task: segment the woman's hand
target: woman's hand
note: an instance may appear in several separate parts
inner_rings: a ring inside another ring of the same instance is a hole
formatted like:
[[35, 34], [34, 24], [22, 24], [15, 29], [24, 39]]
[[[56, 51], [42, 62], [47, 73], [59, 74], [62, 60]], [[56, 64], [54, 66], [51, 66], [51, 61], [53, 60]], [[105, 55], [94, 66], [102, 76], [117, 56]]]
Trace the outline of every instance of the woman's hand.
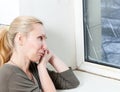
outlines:
[[49, 61], [52, 56], [52, 54], [49, 50], [45, 50], [44, 53], [43, 57], [40, 59], [38, 66], [41, 66], [42, 65], [46, 67], [46, 65]]

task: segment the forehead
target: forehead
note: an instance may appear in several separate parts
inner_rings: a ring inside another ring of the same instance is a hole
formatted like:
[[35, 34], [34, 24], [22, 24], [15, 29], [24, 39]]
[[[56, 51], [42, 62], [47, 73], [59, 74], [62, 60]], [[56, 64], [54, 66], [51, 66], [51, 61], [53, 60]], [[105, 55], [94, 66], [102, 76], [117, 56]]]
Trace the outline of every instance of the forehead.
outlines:
[[36, 36], [42, 35], [46, 35], [44, 31], [44, 29], [43, 25], [39, 24], [33, 24], [33, 28], [32, 32], [31, 30], [29, 34]]

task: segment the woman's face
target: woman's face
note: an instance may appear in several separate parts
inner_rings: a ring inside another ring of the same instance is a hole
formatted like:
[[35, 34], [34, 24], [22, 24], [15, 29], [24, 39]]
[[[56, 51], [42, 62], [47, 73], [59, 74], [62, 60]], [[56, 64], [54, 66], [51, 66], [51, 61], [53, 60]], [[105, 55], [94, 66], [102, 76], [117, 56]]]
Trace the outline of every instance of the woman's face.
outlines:
[[38, 62], [42, 57], [44, 55], [44, 51], [47, 49], [46, 40], [46, 33], [45, 35], [43, 25], [39, 24], [34, 24], [33, 26], [33, 30], [28, 33], [24, 46], [24, 53], [26, 53], [27, 58], [32, 61], [34, 62]]

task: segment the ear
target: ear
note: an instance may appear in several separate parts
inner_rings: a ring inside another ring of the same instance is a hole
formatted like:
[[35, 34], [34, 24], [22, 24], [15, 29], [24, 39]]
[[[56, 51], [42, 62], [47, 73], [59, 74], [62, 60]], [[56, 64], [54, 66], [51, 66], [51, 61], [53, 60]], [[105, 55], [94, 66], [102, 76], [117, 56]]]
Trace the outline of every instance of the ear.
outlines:
[[15, 40], [15, 43], [22, 46], [24, 43], [25, 39], [25, 35], [24, 34], [19, 32], [19, 33], [16, 34], [15, 38], [14, 42]]

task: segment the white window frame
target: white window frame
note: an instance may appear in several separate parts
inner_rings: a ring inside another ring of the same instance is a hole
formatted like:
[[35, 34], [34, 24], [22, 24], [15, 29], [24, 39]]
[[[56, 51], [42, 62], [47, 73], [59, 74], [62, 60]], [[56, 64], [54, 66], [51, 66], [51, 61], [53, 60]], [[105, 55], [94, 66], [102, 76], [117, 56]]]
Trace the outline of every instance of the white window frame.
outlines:
[[97, 64], [88, 62], [85, 61], [84, 56], [84, 35], [83, 30], [84, 32], [83, 27], [83, 0], [74, 0], [74, 4], [75, 16], [75, 32], [76, 48], [76, 56], [77, 68], [80, 70], [88, 72], [99, 75], [109, 78], [116, 79], [116, 80], [120, 80], [120, 70], [117, 68], [115, 68], [107, 66]]

